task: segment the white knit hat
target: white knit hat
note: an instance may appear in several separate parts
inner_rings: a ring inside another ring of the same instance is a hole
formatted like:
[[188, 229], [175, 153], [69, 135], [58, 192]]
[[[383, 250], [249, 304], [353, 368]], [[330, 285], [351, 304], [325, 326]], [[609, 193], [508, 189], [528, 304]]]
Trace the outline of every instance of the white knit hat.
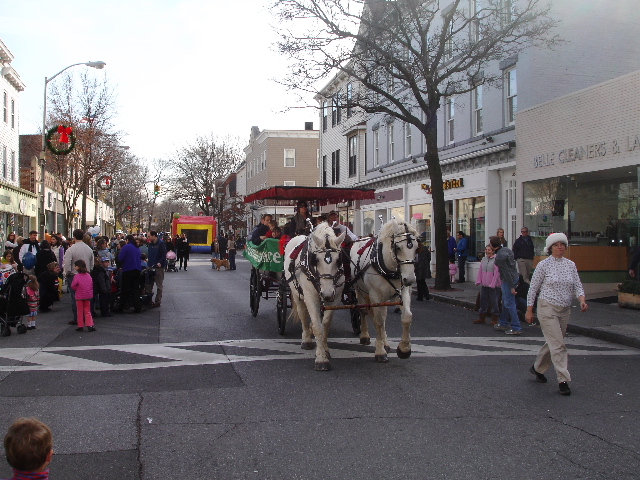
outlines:
[[546, 245], [545, 249], [547, 250], [554, 244], [558, 242], [561, 242], [568, 246], [568, 240], [565, 234], [563, 233], [552, 233], [547, 237], [546, 241]]

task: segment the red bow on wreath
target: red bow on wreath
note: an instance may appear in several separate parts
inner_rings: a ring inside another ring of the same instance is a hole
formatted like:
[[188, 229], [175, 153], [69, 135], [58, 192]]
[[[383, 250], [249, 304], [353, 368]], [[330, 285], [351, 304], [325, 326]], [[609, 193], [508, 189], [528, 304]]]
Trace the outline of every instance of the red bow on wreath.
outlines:
[[59, 142], [62, 143], [68, 144], [70, 140], [69, 141], [69, 136], [72, 132], [72, 128], [70, 127], [64, 127], [63, 125], [59, 125], [58, 130], [59, 135], [60, 133], [60, 137]]

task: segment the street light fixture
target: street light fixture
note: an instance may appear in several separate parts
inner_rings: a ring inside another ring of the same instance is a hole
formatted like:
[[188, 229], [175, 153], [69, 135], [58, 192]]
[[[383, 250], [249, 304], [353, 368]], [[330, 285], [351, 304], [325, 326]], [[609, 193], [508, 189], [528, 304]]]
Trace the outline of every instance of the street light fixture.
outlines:
[[47, 85], [62, 73], [68, 69], [79, 65], [83, 65], [97, 69], [101, 69], [105, 67], [106, 63], [102, 61], [89, 61], [87, 62], [82, 62], [70, 65], [66, 67], [51, 77], [45, 77], [44, 90], [43, 118], [42, 131], [42, 149], [39, 164], [40, 168], [41, 192], [41, 197], [38, 203], [37, 221], [40, 222], [41, 238], [44, 238], [44, 232], [46, 223], [45, 212], [45, 171], [46, 139], [47, 130], [46, 127], [47, 100]]

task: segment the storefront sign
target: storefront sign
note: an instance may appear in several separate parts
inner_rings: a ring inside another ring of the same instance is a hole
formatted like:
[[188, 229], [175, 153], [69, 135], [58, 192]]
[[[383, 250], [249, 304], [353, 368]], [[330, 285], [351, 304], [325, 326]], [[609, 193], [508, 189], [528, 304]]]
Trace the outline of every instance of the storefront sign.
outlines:
[[[464, 183], [463, 178], [458, 178], [460, 179], [455, 179], [447, 180], [443, 182], [443, 190], [447, 190], [457, 188], [464, 188]], [[427, 184], [422, 184], [421, 187], [428, 194], [432, 194], [431, 186]]]
[[591, 159], [609, 156], [625, 152], [632, 152], [636, 150], [640, 151], [640, 135], [631, 136], [627, 136], [622, 139], [614, 139], [610, 142], [599, 142], [581, 146], [571, 147], [563, 149], [558, 152], [552, 152], [539, 155], [533, 157], [534, 168], [546, 167], [558, 164], [563, 164], [585, 159]]

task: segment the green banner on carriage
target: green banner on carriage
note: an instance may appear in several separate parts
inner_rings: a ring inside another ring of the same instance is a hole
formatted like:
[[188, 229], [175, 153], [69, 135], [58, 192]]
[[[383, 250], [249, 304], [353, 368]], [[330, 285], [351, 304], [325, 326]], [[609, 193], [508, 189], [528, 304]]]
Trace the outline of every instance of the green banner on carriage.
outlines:
[[283, 272], [284, 257], [280, 254], [279, 240], [275, 239], [267, 238], [260, 243], [260, 245], [255, 245], [250, 241], [247, 242], [246, 247], [243, 252], [243, 255], [256, 269], [274, 272]]

